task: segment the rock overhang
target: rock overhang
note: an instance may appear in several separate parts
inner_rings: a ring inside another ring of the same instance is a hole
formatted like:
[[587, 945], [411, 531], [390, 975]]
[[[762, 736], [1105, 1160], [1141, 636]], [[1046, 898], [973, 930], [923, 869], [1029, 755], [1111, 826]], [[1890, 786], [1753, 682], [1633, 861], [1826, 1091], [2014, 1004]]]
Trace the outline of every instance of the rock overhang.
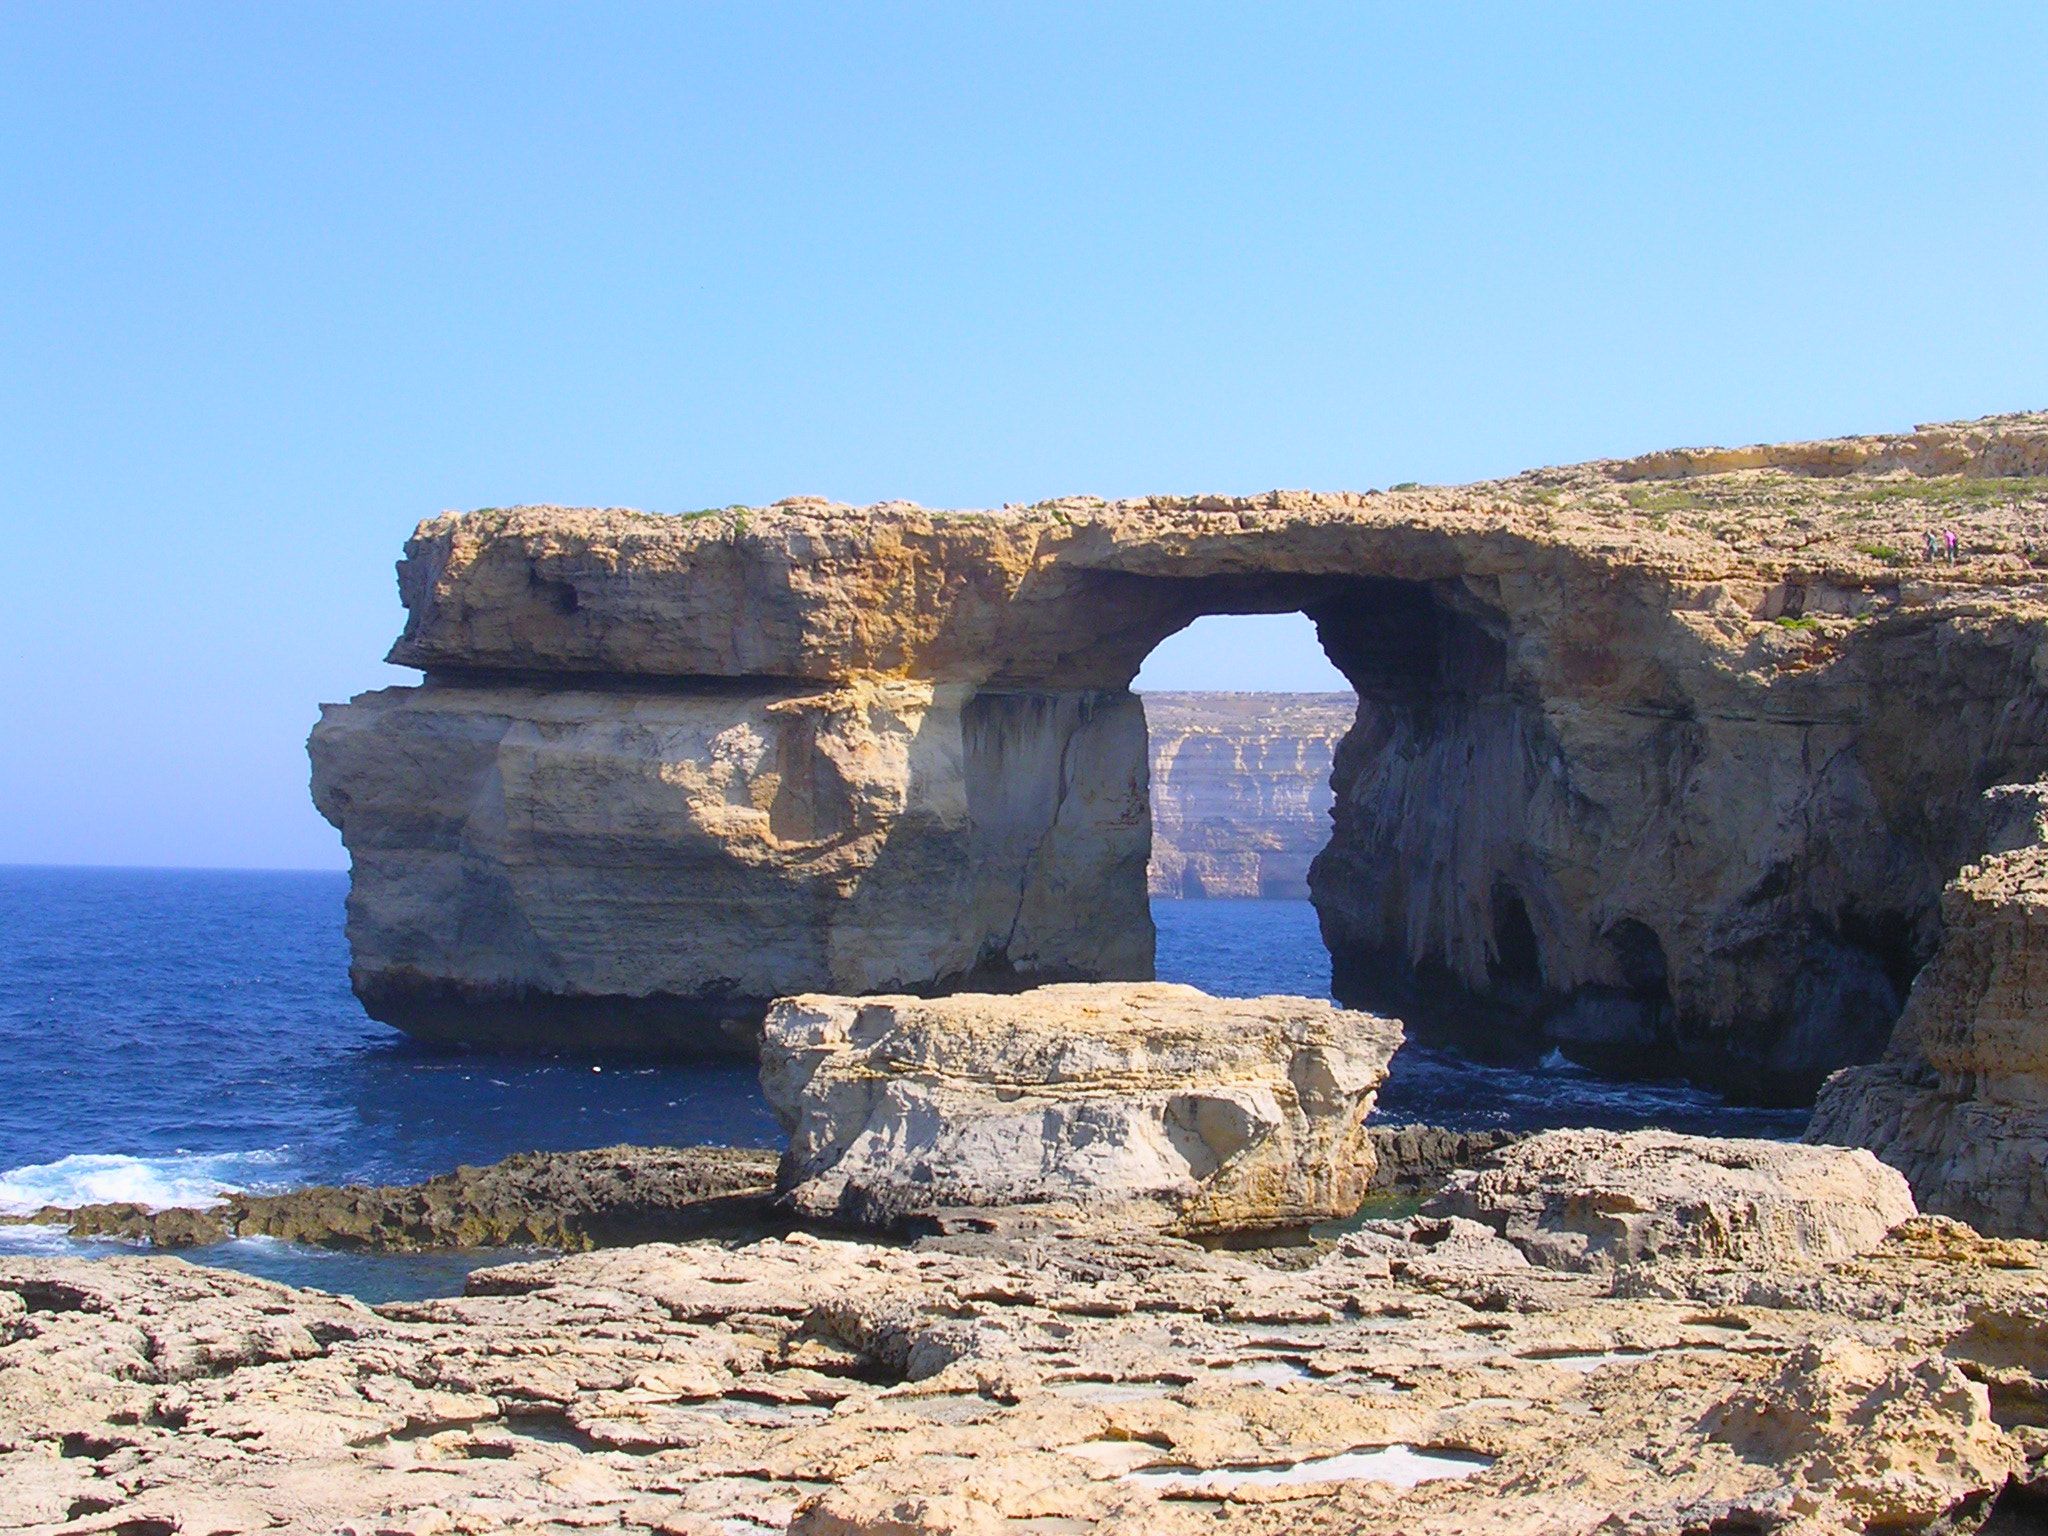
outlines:
[[[982, 682], [1025, 642], [1036, 612], [1064, 635], [1096, 583], [1128, 578], [1216, 582], [1211, 601], [1300, 606], [1260, 584], [1370, 575], [1420, 582], [1599, 575], [1673, 586], [1654, 599], [1667, 608], [1702, 584], [1738, 587], [1753, 619], [1781, 617], [1786, 585], [1897, 597], [1905, 538], [1930, 515], [1968, 521], [1986, 509], [1986, 498], [1949, 495], [1958, 485], [2035, 496], [2048, 469], [2048, 413], [1916, 429], [1913, 434], [1731, 450], [1695, 449], [1539, 471], [1480, 485], [1358, 493], [1275, 491], [1258, 496], [1071, 498], [997, 511], [933, 511], [898, 501], [859, 507], [803, 497], [773, 506], [675, 514], [538, 506], [443, 515], [419, 525], [400, 570], [410, 620], [390, 660], [424, 669], [501, 667], [708, 677], [785, 676], [819, 680], [899, 673]], [[1977, 566], [1963, 585], [1999, 589], [2035, 584], [2023, 558], [2019, 568]], [[1176, 616], [1170, 593], [1128, 592], [1154, 624]], [[2008, 537], [1989, 555], [2025, 554], [2026, 539]], [[998, 610], [1016, 610], [1012, 624], [990, 628]], [[747, 634], [729, 628], [735, 611], [748, 615]], [[1030, 675], [1032, 658], [1017, 656], [1015, 677]], [[973, 641], [993, 643], [995, 656], [974, 655]]]
[[[492, 509], [423, 523], [400, 571], [409, 624], [391, 658], [429, 672], [417, 703], [354, 704], [315, 734], [318, 791], [358, 853], [358, 969], [374, 978], [443, 972], [469, 986], [471, 961], [399, 898], [431, 862], [502, 980], [551, 997], [765, 997], [792, 990], [924, 989], [1145, 975], [1143, 725], [1125, 685], [1156, 641], [1201, 613], [1304, 609], [1362, 698], [1358, 722], [1338, 754], [1336, 828], [1312, 881], [1340, 979], [1376, 1007], [1426, 1011], [1437, 997], [1497, 1003], [1496, 1034], [1619, 1070], [1682, 1068], [1740, 1092], [1798, 1099], [1832, 1067], [1873, 1054], [1938, 931], [1935, 892], [1974, 847], [1978, 790], [2048, 769], [2048, 722], [2034, 660], [2048, 640], [2048, 588], [2031, 557], [2048, 543], [2048, 417], [2032, 414], [1866, 439], [1606, 461], [1458, 488], [1054, 502], [987, 513], [793, 502], [680, 516], [551, 508]], [[634, 789], [616, 805], [528, 772], [533, 737], [572, 728], [516, 721], [452, 781], [403, 769], [400, 723], [434, 698], [444, 736], [477, 739], [484, 695], [518, 685], [559, 715], [562, 700], [670, 695], [721, 716], [704, 741], [774, 736], [775, 750], [735, 776], [729, 749], [615, 742], [584, 759]], [[679, 963], [723, 931], [663, 892], [720, 889], [755, 879], [773, 954], [810, 956], [773, 977]], [[660, 879], [620, 904], [618, 805], [637, 804], [638, 863], [673, 825]], [[750, 823], [759, 802], [785, 805], [784, 826], [839, 826], [823, 886], [816, 838], [794, 852]], [[372, 780], [383, 805], [443, 808], [414, 833], [342, 802]], [[554, 882], [625, 915], [603, 936], [540, 889]], [[605, 943], [650, 954], [645, 976], [606, 975], [574, 957]], [[1967, 560], [1927, 564], [1917, 546], [1936, 524], [1958, 528]], [[976, 887], [963, 866], [1009, 871]]]

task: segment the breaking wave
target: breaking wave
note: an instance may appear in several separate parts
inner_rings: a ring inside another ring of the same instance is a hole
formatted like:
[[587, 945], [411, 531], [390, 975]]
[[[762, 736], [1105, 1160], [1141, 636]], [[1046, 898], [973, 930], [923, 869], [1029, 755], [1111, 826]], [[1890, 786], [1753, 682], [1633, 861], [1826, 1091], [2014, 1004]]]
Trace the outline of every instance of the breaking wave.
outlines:
[[284, 1149], [140, 1157], [112, 1154], [72, 1154], [48, 1163], [23, 1165], [0, 1173], [0, 1214], [28, 1214], [47, 1206], [74, 1207], [83, 1205], [124, 1202], [155, 1208], [208, 1206], [229, 1191], [278, 1188], [297, 1182], [289, 1153]]

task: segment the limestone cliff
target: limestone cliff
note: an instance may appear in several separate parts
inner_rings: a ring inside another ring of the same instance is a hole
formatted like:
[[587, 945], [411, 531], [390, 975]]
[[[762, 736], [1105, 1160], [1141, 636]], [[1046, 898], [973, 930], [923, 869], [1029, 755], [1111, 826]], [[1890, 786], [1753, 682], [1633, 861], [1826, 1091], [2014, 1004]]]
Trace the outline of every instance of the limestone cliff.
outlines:
[[1331, 777], [1335, 749], [1357, 715], [1356, 697], [1339, 693], [1149, 691], [1141, 695], [1150, 746], [1152, 840], [1148, 882], [1153, 897], [1307, 898], [1309, 865], [1330, 839]]
[[[312, 741], [316, 798], [352, 849], [355, 983], [373, 1011], [421, 1032], [473, 1040], [708, 1044], [772, 992], [896, 990], [1141, 975], [1148, 969], [1146, 762], [1131, 678], [1157, 641], [1204, 613], [1306, 610], [1361, 703], [1336, 759], [1332, 841], [1310, 876], [1342, 998], [1498, 1050], [1564, 1050], [1619, 1070], [1686, 1070], [1754, 1098], [1799, 1098], [1837, 1066], [1877, 1056], [1913, 975], [1938, 943], [1940, 887], [1982, 848], [1980, 791], [2048, 772], [2048, 594], [2031, 560], [2048, 541], [2048, 414], [1824, 443], [1663, 453], [1446, 490], [1057, 502], [987, 513], [796, 502], [683, 516], [531, 507], [442, 516], [420, 526], [399, 572], [409, 620], [391, 659], [424, 670], [426, 683], [329, 708]], [[1926, 564], [1922, 536], [1956, 528], [1962, 561]]]
[[805, 983], [851, 991], [1003, 985], [1019, 971], [1035, 979], [1149, 979], [1152, 929], [1129, 915], [1143, 905], [1146, 828], [1142, 711], [1128, 693], [1010, 694], [891, 679], [727, 690], [598, 687], [548, 688], [525, 682], [387, 689], [326, 710], [314, 738], [316, 798], [324, 814], [354, 834], [349, 926], [355, 987], [371, 1013], [428, 1040], [638, 1051], [745, 1048], [768, 1000]]
[[1870, 1147], [1906, 1174], [1923, 1209], [1961, 1218], [1996, 1236], [2048, 1237], [2048, 970], [2048, 784], [2006, 787], [1987, 796], [1988, 857], [1963, 869], [1942, 895], [1945, 938], [1935, 958], [1918, 976], [1883, 1061], [1838, 1072], [1822, 1089], [1807, 1141]]

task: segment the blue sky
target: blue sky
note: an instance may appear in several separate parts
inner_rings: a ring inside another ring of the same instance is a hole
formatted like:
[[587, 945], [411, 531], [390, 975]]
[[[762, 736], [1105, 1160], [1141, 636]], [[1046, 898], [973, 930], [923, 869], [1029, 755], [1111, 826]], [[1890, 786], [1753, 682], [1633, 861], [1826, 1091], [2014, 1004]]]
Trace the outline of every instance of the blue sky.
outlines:
[[[412, 523], [443, 508], [549, 500], [677, 510], [800, 494], [977, 506], [1065, 493], [1339, 488], [1464, 479], [1657, 446], [1825, 435], [2047, 405], [2048, 13], [2036, 6], [1740, 5], [327, 5], [0, 4], [0, 520], [12, 581], [0, 614], [0, 861], [338, 866], [339, 844], [306, 804], [303, 739], [320, 701], [408, 678], [378, 661], [401, 622], [390, 565]], [[1319, 684], [1300, 623], [1250, 641], [1209, 625], [1147, 671], [1158, 686]]]

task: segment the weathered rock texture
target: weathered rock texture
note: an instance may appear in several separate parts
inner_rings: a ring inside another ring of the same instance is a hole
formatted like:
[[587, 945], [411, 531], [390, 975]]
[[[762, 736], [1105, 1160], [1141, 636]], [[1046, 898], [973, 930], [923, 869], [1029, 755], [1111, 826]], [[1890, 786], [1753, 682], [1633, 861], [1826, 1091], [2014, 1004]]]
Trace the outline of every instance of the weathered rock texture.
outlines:
[[264, 1236], [321, 1247], [383, 1251], [528, 1245], [569, 1250], [758, 1229], [770, 1218], [767, 1206], [779, 1160], [774, 1152], [732, 1148], [617, 1146], [583, 1151], [518, 1154], [486, 1167], [466, 1166], [411, 1186], [312, 1186], [275, 1194], [230, 1193], [212, 1207], [153, 1209], [129, 1203], [42, 1209], [26, 1221], [65, 1227], [72, 1236], [124, 1238], [163, 1248], [185, 1248], [235, 1237]]
[[[623, 1531], [688, 1536], [747, 1530], [901, 1536], [1103, 1531], [1148, 1536], [1575, 1536], [1698, 1532], [1849, 1533], [2020, 1530], [2048, 1448], [2048, 1251], [1985, 1239], [1940, 1218], [1915, 1218], [1869, 1254], [1821, 1265], [1665, 1261], [1624, 1266], [1616, 1278], [1542, 1268], [1484, 1229], [1454, 1219], [1379, 1224], [1286, 1269], [1163, 1236], [1040, 1222], [896, 1248], [795, 1236], [741, 1247], [653, 1245], [478, 1272], [462, 1298], [377, 1308], [163, 1259], [0, 1261], [0, 1529], [57, 1534]], [[1394, 1443], [1463, 1456], [1450, 1477], [1407, 1490], [1384, 1481], [1332, 1481], [1315, 1460]], [[1290, 1484], [1247, 1481], [1306, 1464]]]
[[1151, 928], [1143, 912], [1146, 821], [1142, 712], [1129, 694], [990, 694], [926, 682], [856, 681], [833, 687], [692, 691], [484, 685], [388, 689], [327, 710], [314, 738], [316, 796], [331, 820], [355, 829], [349, 924], [355, 986], [372, 1014], [429, 1039], [604, 1049], [746, 1049], [769, 999], [809, 985], [851, 992], [1084, 976], [1144, 978], [1151, 968]]
[[946, 1209], [1057, 1203], [1149, 1210], [1184, 1229], [1292, 1226], [1353, 1214], [1374, 1181], [1374, 1142], [1364, 1123], [1402, 1036], [1400, 1024], [1307, 998], [1214, 999], [1186, 985], [1055, 984], [1018, 997], [964, 994], [946, 998], [801, 996], [780, 1001], [769, 1011], [762, 1046], [762, 1086], [791, 1140], [779, 1181], [796, 1211], [879, 1227]]
[[1371, 1187], [1376, 1192], [1433, 1193], [1457, 1170], [1476, 1166], [1520, 1138], [1520, 1133], [1498, 1130], [1457, 1130], [1422, 1124], [1369, 1126], [1376, 1164]]
[[[2048, 592], [2030, 559], [2048, 540], [2048, 416], [2012, 416], [1888, 437], [1607, 461], [1458, 489], [1067, 502], [978, 514], [806, 502], [686, 516], [533, 507], [444, 516], [420, 525], [399, 574], [409, 622], [391, 656], [428, 680], [329, 708], [312, 739], [315, 797], [352, 850], [354, 981], [372, 1012], [421, 1033], [476, 1040], [709, 1046], [790, 990], [923, 991], [1057, 979], [1142, 978], [1147, 971], [1145, 754], [1131, 678], [1156, 641], [1204, 613], [1306, 610], [1362, 702], [1336, 760], [1333, 840], [1310, 877], [1341, 998], [1504, 1051], [1551, 1049], [1612, 1069], [1685, 1070], [1751, 1098], [1799, 1099], [1839, 1065], [1876, 1057], [1937, 934], [1940, 886], [1983, 848], [1979, 793], [2048, 773]], [[1961, 564], [1922, 563], [1922, 533], [1944, 523], [1960, 530]]]
[[1356, 719], [1357, 701], [1353, 695], [1321, 693], [1148, 691], [1140, 695], [1149, 736], [1152, 839], [1148, 884], [1153, 897], [1307, 899], [1309, 866], [1329, 841], [1334, 797], [1330, 779], [1336, 747]]
[[[530, 1245], [568, 1251], [701, 1237], [739, 1240], [787, 1230], [794, 1222], [773, 1199], [781, 1155], [750, 1148], [619, 1146], [588, 1151], [518, 1154], [490, 1166], [464, 1168], [408, 1186], [314, 1186], [271, 1195], [229, 1194], [212, 1206], [157, 1208], [122, 1202], [69, 1208], [50, 1206], [28, 1215], [0, 1215], [0, 1223], [61, 1227], [72, 1237], [108, 1238], [166, 1250], [189, 1249], [237, 1237], [264, 1236], [317, 1247], [385, 1251]], [[1504, 1131], [1463, 1131], [1413, 1124], [1366, 1128], [1372, 1152], [1369, 1194], [1433, 1193], [1457, 1170], [1474, 1166], [1518, 1138]]]
[[1866, 1151], [1748, 1139], [1712, 1139], [1654, 1131], [1562, 1130], [1530, 1136], [1499, 1151], [1481, 1168], [1459, 1172], [1423, 1207], [1426, 1214], [1468, 1218], [1491, 1228], [1536, 1262], [1552, 1268], [1598, 1270], [1661, 1259], [1702, 1259], [1780, 1266], [1850, 1257], [1876, 1248], [1890, 1230], [1917, 1213], [1905, 1178]]
[[2001, 1235], [2048, 1236], [2048, 851], [2041, 821], [2048, 785], [2007, 786], [1986, 799], [1991, 856], [1964, 869], [1942, 894], [1945, 940], [1932, 962], [1919, 974], [1883, 1062], [1844, 1070], [1823, 1086], [1807, 1140], [1866, 1146], [1906, 1173], [1921, 1204]]

